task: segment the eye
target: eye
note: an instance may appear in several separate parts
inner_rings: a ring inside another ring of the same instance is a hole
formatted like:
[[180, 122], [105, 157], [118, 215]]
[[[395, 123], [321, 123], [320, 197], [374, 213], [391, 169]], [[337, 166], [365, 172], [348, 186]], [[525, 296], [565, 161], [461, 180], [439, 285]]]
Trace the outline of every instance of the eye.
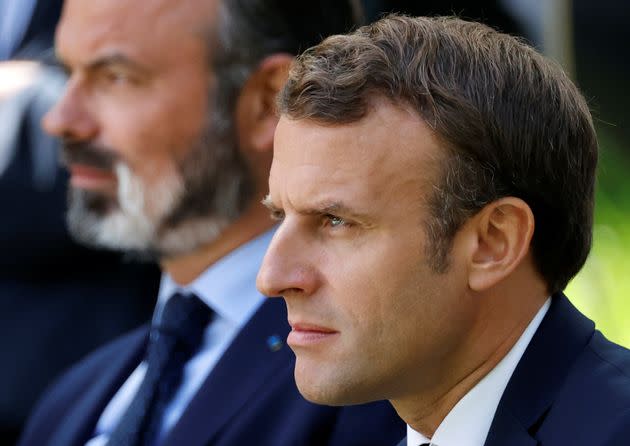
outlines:
[[100, 70], [99, 74], [99, 78], [102, 83], [108, 86], [135, 86], [140, 84], [140, 78], [132, 71], [124, 67], [116, 66], [109, 66]]
[[129, 81], [129, 76], [125, 73], [118, 71], [111, 70], [107, 72], [106, 71], [105, 76], [108, 82], [115, 84], [117, 84], [124, 83]]
[[275, 221], [281, 221], [284, 219], [285, 215], [284, 211], [278, 210], [272, 210], [270, 213], [270, 218]]
[[325, 217], [327, 225], [328, 225], [334, 228], [337, 227], [348, 226], [348, 223], [342, 218], [338, 216], [330, 214], [327, 214], [323, 217]]

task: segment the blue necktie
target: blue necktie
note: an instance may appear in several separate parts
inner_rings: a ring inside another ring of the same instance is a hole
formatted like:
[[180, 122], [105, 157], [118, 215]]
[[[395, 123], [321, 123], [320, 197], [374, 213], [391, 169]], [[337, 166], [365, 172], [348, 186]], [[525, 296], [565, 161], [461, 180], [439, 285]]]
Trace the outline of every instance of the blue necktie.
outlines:
[[197, 350], [201, 342], [204, 330], [211, 319], [213, 311], [196, 296], [188, 296], [177, 293], [167, 301], [157, 324], [152, 326], [145, 359], [148, 365], [146, 373], [137, 393], [108, 441], [107, 446], [144, 446], [153, 444], [160, 429], [164, 409], [172, 398], [181, 381], [184, 365]]

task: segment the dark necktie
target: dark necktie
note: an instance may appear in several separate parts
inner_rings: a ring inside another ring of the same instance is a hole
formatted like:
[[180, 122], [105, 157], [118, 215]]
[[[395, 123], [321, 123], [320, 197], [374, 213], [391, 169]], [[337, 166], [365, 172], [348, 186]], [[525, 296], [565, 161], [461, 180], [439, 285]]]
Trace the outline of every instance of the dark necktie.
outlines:
[[187, 296], [177, 293], [168, 300], [164, 307], [159, 321], [151, 327], [150, 337], [146, 353], [147, 371], [137, 393], [108, 441], [107, 446], [141, 446], [153, 444], [159, 431], [164, 410], [181, 382], [184, 364], [198, 349], [202, 339], [204, 330], [212, 316], [213, 311], [196, 296]]

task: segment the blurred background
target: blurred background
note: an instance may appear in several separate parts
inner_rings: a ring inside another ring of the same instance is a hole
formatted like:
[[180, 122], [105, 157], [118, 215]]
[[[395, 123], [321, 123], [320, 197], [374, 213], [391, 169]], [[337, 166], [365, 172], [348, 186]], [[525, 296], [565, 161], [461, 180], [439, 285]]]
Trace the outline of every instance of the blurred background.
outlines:
[[[136, 262], [114, 253], [90, 250], [73, 243], [64, 228], [66, 174], [57, 163], [57, 144], [39, 129], [39, 121], [63, 87], [64, 75], [55, 67], [52, 48], [54, 31], [63, 0], [0, 0], [0, 216], [0, 372], [0, 445], [12, 445], [37, 397], [58, 373], [98, 345], [149, 319], [160, 276], [155, 265]], [[565, 291], [571, 299], [611, 339], [630, 348], [630, 188], [630, 112], [628, 108], [630, 77], [630, 7], [627, 0], [482, 0], [457, 1], [437, 0], [362, 0], [368, 20], [373, 20], [390, 11], [419, 15], [456, 15], [486, 23], [505, 32], [521, 36], [549, 56], [560, 62], [586, 95], [594, 115], [601, 150], [593, 248], [586, 265]]]

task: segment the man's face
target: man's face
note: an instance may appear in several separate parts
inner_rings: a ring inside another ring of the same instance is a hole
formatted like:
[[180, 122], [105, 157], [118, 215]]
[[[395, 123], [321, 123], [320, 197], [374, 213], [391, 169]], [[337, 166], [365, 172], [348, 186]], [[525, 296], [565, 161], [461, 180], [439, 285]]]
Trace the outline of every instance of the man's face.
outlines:
[[[154, 0], [143, 1], [141, 8], [133, 2], [118, 0], [67, 0], [56, 36], [56, 52], [68, 69], [70, 76], [65, 94], [44, 119], [45, 129], [64, 141], [63, 158], [71, 174], [70, 206], [68, 219], [72, 232], [85, 242], [117, 248], [156, 252], [165, 255], [193, 249], [199, 244], [213, 238], [234, 214], [234, 208], [216, 210], [216, 195], [234, 196], [231, 189], [246, 175], [244, 166], [228, 135], [216, 135], [214, 117], [227, 111], [212, 109], [216, 80], [209, 65], [208, 20], [217, 14], [211, 2]], [[236, 172], [236, 178], [226, 182], [217, 172]]]
[[[264, 260], [257, 281], [259, 289], [268, 296], [284, 296], [292, 330], [287, 340], [297, 357], [295, 375], [299, 389], [307, 399], [324, 404], [351, 404], [380, 399], [397, 399], [410, 392], [428, 390], [441, 380], [474, 318], [474, 304], [467, 299], [464, 265], [454, 256], [448, 271], [443, 274], [434, 273], [428, 264], [424, 226], [429, 216], [424, 206], [439, 173], [440, 149], [435, 138], [420, 118], [383, 100], [362, 120], [354, 124], [321, 126], [312, 121], [281, 118], [276, 133], [267, 204], [281, 222]], [[460, 242], [456, 236], [453, 247], [454, 255]]]

